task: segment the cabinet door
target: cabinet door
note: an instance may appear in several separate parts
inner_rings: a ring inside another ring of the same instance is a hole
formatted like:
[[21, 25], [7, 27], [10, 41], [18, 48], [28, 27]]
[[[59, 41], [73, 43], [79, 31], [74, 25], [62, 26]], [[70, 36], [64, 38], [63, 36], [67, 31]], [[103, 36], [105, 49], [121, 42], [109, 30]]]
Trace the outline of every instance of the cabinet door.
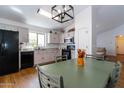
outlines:
[[48, 33], [48, 43], [53, 43], [54, 42], [53, 37], [54, 39], [54, 34], [52, 33]]
[[45, 61], [45, 51], [39, 50], [40, 51], [35, 51], [34, 56], [34, 64], [38, 64], [46, 62]]
[[54, 34], [52, 36], [52, 43], [57, 43], [57, 36], [58, 35]]
[[59, 34], [55, 34], [55, 41], [56, 43], [60, 43]]
[[53, 52], [48, 52], [46, 56], [47, 60], [46, 58], [46, 62], [50, 62], [54, 61], [54, 56], [55, 56]]
[[59, 35], [60, 39], [60, 43], [64, 43], [64, 33], [63, 33]]
[[38, 50], [37, 52], [36, 50], [34, 53], [34, 64], [38, 64], [40, 59], [39, 54]]
[[20, 28], [19, 31], [19, 41], [22, 42], [28, 42], [29, 41], [29, 37], [28, 33], [29, 33], [27, 28]]
[[53, 33], [49, 33], [48, 36], [48, 43], [59, 43], [59, 39], [60, 41], [59, 36], [56, 32], [56, 34], [54, 33]]

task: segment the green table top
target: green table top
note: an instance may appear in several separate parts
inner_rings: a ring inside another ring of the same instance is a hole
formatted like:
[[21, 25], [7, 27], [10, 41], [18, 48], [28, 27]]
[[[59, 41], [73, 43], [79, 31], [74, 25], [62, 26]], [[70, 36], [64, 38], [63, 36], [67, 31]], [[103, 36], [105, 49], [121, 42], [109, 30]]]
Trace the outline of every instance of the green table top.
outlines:
[[40, 66], [40, 68], [49, 73], [55, 75], [62, 75], [63, 77], [64, 83], [64, 87], [67, 88], [82, 88], [80, 87], [85, 88], [101, 88], [105, 87], [106, 83], [107, 85], [108, 78], [109, 78], [112, 71], [114, 67], [114, 63], [105, 61], [100, 61], [95, 59], [89, 58], [85, 58], [85, 65], [84, 67], [80, 66], [77, 65], [76, 60], [76, 59], [65, 61], [57, 63], [45, 65], [44, 66]]

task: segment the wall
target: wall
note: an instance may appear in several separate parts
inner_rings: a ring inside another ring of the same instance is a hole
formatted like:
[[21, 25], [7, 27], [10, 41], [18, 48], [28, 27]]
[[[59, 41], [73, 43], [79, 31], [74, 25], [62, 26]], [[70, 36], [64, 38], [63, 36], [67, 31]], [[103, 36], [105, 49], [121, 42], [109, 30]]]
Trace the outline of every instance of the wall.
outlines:
[[96, 39], [98, 32], [96, 26], [97, 20], [96, 16], [97, 18], [96, 14], [97, 15], [96, 11], [97, 12], [94, 6], [92, 6], [92, 54], [95, 54], [96, 52], [96, 48], [97, 42], [96, 44], [97, 38]]
[[107, 50], [107, 54], [110, 55], [116, 55], [115, 48], [116, 50], [115, 45], [115, 36], [120, 35], [124, 35], [124, 24], [114, 29], [107, 31], [106, 31], [102, 33], [98, 34], [97, 39], [97, 47], [105, 47]]

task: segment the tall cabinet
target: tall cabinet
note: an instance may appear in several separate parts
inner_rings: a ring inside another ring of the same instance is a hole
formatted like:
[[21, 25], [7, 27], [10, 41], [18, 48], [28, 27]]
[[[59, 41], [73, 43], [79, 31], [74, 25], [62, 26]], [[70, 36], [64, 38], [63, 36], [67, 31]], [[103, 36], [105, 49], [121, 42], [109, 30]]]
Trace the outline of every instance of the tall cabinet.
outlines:
[[91, 11], [91, 7], [89, 7], [83, 10], [77, 15], [76, 14], [75, 21], [75, 37], [76, 49], [80, 48], [81, 49], [85, 49], [87, 54], [92, 54], [92, 18]]

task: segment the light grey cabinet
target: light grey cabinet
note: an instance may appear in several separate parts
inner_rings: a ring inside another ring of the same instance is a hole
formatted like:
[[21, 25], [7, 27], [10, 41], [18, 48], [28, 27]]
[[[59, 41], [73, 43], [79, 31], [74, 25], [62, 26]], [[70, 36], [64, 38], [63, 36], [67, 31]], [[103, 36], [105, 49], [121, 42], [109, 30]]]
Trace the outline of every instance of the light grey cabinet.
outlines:
[[19, 42], [29, 42], [29, 32], [27, 28], [19, 28]]
[[0, 23], [0, 29], [10, 30], [14, 31], [18, 31], [19, 33], [19, 42], [28, 42], [29, 41], [28, 36], [28, 31], [29, 33], [28, 28], [24, 28], [24, 27], [17, 26], [6, 24], [4, 24]]
[[2, 29], [14, 31], [18, 31], [18, 27], [16, 26], [5, 24], [0, 23], [0, 29]]
[[55, 32], [51, 32], [53, 33], [48, 33], [48, 43], [60, 43], [60, 40], [59, 33]]
[[65, 34], [64, 33], [60, 33], [59, 35], [60, 39], [60, 43], [64, 43]]
[[36, 50], [34, 53], [34, 64], [40, 64], [50, 62], [55, 61], [56, 56], [60, 56], [60, 50], [55, 48], [56, 49], [46, 49]]

